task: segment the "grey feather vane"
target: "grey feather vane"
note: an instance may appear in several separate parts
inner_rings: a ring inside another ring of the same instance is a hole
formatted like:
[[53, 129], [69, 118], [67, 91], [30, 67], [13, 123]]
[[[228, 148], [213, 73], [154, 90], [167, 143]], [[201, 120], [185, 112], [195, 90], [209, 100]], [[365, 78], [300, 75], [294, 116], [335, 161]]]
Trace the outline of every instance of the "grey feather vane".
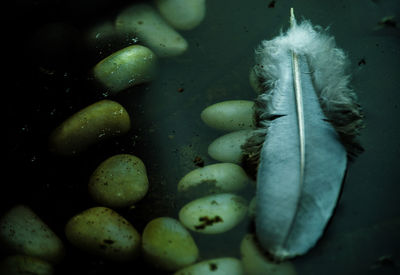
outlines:
[[[334, 38], [329, 36], [319, 27], [314, 27], [307, 21], [297, 24], [291, 9], [291, 26], [289, 30], [272, 40], [264, 41], [256, 52], [256, 65], [254, 69], [265, 91], [259, 97], [256, 112], [260, 121], [257, 136], [262, 138], [261, 144], [254, 143], [254, 139], [250, 139], [243, 148], [249, 157], [258, 157], [257, 180], [256, 232], [260, 245], [271, 254], [273, 258], [281, 260], [304, 254], [313, 247], [321, 236], [332, 214], [338, 199], [347, 164], [348, 156], [356, 154], [360, 147], [354, 139], [362, 125], [362, 114], [354, 93], [349, 87], [349, 77], [345, 73], [347, 58], [341, 49], [336, 48]], [[261, 148], [258, 153], [254, 155], [254, 147]]]

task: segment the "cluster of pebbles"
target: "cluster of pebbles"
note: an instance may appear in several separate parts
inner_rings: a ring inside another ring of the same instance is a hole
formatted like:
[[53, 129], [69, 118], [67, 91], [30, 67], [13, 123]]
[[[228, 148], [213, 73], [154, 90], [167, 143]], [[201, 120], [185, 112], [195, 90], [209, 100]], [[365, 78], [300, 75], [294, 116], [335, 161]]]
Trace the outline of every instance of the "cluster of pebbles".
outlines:
[[[178, 182], [178, 193], [189, 193], [199, 187], [207, 185], [206, 194], [189, 202], [180, 209], [178, 217], [160, 217], [150, 221], [141, 233], [127, 220], [117, 212], [120, 208], [130, 207], [145, 197], [149, 188], [145, 165], [138, 157], [128, 154], [114, 155], [103, 161], [93, 172], [88, 184], [88, 193], [98, 205], [76, 214], [65, 224], [65, 235], [69, 242], [86, 253], [116, 262], [132, 261], [142, 256], [152, 265], [175, 274], [215, 274], [296, 274], [291, 263], [278, 264], [270, 262], [259, 248], [253, 235], [245, 235], [240, 245], [241, 259], [229, 257], [200, 260], [200, 252], [191, 234], [221, 234], [230, 230], [239, 224], [253, 211], [247, 200], [237, 194], [251, 182], [240, 164], [241, 155], [240, 147], [254, 128], [253, 117], [253, 101], [236, 100], [218, 103], [206, 108], [200, 116], [207, 125], [223, 131], [235, 131], [216, 140], [209, 146], [209, 156], [223, 163], [210, 165], [191, 171]], [[158, 58], [165, 58], [179, 55], [186, 51], [188, 44], [178, 31], [191, 29], [199, 25], [205, 16], [205, 0], [155, 0], [155, 6], [147, 4], [136, 4], [121, 11], [113, 23], [109, 22], [96, 26], [89, 34], [89, 40], [96, 45], [127, 36], [138, 39], [139, 44], [128, 46], [110, 55], [94, 66], [93, 76], [113, 95], [135, 85], [151, 81], [155, 76]], [[64, 245], [58, 236], [26, 205], [17, 205], [8, 211], [0, 220], [0, 242], [11, 253], [0, 264], [0, 274], [29, 274], [46, 275], [53, 274], [56, 264], [63, 260], [66, 252]], [[125, 134], [130, 130], [131, 122], [127, 111], [120, 103], [106, 99], [94, 103], [71, 116], [52, 132], [49, 141], [49, 148], [55, 154], [67, 157], [77, 155], [95, 143]]]
[[[240, 224], [246, 217], [253, 219], [255, 214], [255, 197], [249, 202], [239, 194], [249, 185], [255, 185], [240, 165], [243, 155], [242, 146], [256, 129], [254, 118], [254, 102], [246, 100], [230, 100], [214, 104], [204, 109], [201, 114], [201, 118], [205, 124], [217, 130], [229, 132], [213, 141], [208, 148], [208, 154], [214, 159], [221, 162], [195, 169], [184, 176], [178, 184], [178, 192], [185, 193], [199, 193], [203, 195], [182, 207], [179, 213], [179, 220], [188, 229], [203, 234], [220, 234], [228, 231]], [[230, 258], [215, 259], [215, 262], [223, 260], [220, 264], [231, 271], [222, 274], [282, 274], [289, 275], [297, 274], [291, 262], [273, 263], [260, 248], [254, 234], [246, 234], [239, 245], [240, 247], [241, 260]], [[250, 72], [250, 84], [257, 92], [259, 85]], [[202, 271], [198, 273], [181, 273], [184, 274], [215, 274]], [[201, 268], [199, 263], [188, 268]]]

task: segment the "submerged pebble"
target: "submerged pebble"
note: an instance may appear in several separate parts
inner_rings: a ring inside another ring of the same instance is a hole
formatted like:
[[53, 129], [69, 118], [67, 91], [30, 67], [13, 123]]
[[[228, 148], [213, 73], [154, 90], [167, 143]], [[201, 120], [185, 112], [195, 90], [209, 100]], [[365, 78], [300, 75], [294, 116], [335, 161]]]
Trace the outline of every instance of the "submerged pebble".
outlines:
[[254, 130], [241, 130], [224, 135], [216, 139], [209, 145], [208, 150], [208, 154], [214, 159], [219, 161], [224, 162], [240, 163], [242, 159], [243, 155], [243, 151], [242, 151], [241, 147], [252, 134]]
[[243, 267], [241, 262], [237, 259], [229, 257], [219, 258], [202, 261], [193, 265], [184, 268], [173, 274], [175, 275], [244, 275]]
[[130, 119], [128, 114], [124, 107], [115, 101], [107, 100], [102, 100], [85, 108], [74, 114], [66, 120], [58, 127], [53, 132], [50, 137], [49, 144], [50, 150], [55, 153], [69, 156], [77, 154], [84, 150], [91, 145], [106, 139], [126, 133], [130, 128]]
[[126, 154], [120, 154], [111, 157], [102, 162], [93, 173], [89, 181], [89, 192], [95, 201], [105, 206], [112, 207], [123, 207], [130, 206], [143, 198], [147, 193], [149, 186], [145, 165], [140, 159], [132, 155]]
[[29, 208], [23, 205], [17, 205], [10, 210], [0, 219], [0, 240], [3, 246], [14, 252], [46, 260], [52, 262], [58, 262], [64, 256], [64, 247], [61, 241], [49, 227]]
[[226, 193], [218, 194], [202, 197], [190, 202], [184, 206], [182, 208], [179, 212], [179, 220], [188, 228], [194, 231], [207, 234], [216, 234], [225, 232], [231, 229], [241, 222], [246, 215], [247, 211], [247, 203], [245, 199], [237, 195]]
[[152, 49], [158, 57], [167, 57], [181, 55], [188, 47], [188, 43], [184, 38], [165, 22], [163, 18], [159, 15], [157, 11], [149, 5], [145, 4], [138, 4], [131, 6], [124, 10], [117, 16], [116, 23], [116, 28], [120, 33], [139, 37], [140, 42]]
[[169, 24], [175, 28], [181, 30], [189, 30], [194, 28], [200, 24], [203, 20], [205, 16], [206, 6], [205, 0], [157, 0], [155, 2], [160, 13]]
[[128, 261], [133, 259], [138, 255], [140, 248], [140, 235], [130, 223], [116, 212], [106, 207], [95, 207], [86, 210], [76, 215], [69, 220], [66, 226], [65, 231], [67, 239], [74, 245], [82, 250], [94, 255], [100, 256], [106, 259], [117, 261]]
[[193, 170], [187, 174], [179, 181], [178, 186], [178, 191], [183, 192], [190, 191], [194, 189], [206, 189], [208, 193], [235, 192], [243, 189], [250, 180], [247, 175], [245, 171], [238, 165], [231, 163], [217, 163]]
[[9, 256], [3, 259], [0, 263], [0, 274], [9, 275], [50, 275], [54, 274], [54, 270], [51, 264], [38, 258], [25, 255], [12, 255], [14, 256]]
[[210, 106], [203, 110], [201, 114], [201, 118], [205, 124], [211, 127], [219, 130], [230, 131], [234, 131], [248, 129], [254, 129], [255, 125], [253, 117], [254, 117], [254, 102], [246, 100], [230, 100], [217, 103]]
[[273, 262], [266, 257], [265, 253], [259, 246], [256, 241], [255, 236], [251, 234], [247, 234], [243, 239], [240, 246], [240, 249], [242, 261], [245, 272], [246, 275], [262, 275], [266, 274], [275, 275], [296, 275], [297, 273], [292, 263], [287, 261], [279, 263]]
[[190, 234], [180, 223], [180, 222], [172, 218], [166, 217], [160, 217], [149, 222], [146, 226], [143, 232], [143, 236], [142, 247], [145, 258], [153, 265], [160, 269], [174, 271], [194, 263], [198, 259], [199, 253], [197, 246]]
[[138, 84], [151, 81], [155, 75], [156, 69], [156, 61], [157, 59], [154, 53], [146, 47], [139, 45], [132, 45], [116, 52], [99, 62], [94, 68], [94, 75], [96, 79], [112, 93], [116, 93]]
[[255, 218], [256, 208], [256, 197], [254, 196], [250, 201], [248, 211], [248, 213], [251, 218]]

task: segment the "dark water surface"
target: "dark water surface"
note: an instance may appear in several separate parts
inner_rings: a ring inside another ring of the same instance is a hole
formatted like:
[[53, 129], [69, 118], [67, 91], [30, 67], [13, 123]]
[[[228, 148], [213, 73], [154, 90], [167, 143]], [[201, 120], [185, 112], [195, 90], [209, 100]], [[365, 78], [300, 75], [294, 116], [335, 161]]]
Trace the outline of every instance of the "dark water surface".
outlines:
[[[276, 1], [256, 0], [208, 1], [206, 19], [196, 29], [180, 33], [188, 40], [189, 50], [181, 56], [160, 60], [159, 74], [154, 82], [134, 87], [111, 97], [90, 78], [90, 70], [98, 61], [114, 51], [128, 45], [129, 41], [115, 41], [101, 52], [88, 48], [84, 42], [85, 30], [94, 24], [110, 20], [126, 5], [128, 1], [19, 1], [2, 9], [3, 40], [3, 85], [2, 92], [6, 113], [6, 124], [3, 132], [7, 133], [6, 154], [1, 193], [1, 213], [18, 203], [29, 205], [62, 239], [67, 247], [67, 257], [56, 269], [56, 274], [125, 274], [121, 271], [128, 267], [135, 275], [135, 269], [151, 269], [140, 262], [118, 265], [87, 256], [69, 245], [63, 232], [65, 224], [71, 216], [97, 204], [87, 194], [88, 179], [99, 163], [113, 154], [130, 153], [140, 157], [146, 165], [151, 187], [148, 196], [132, 210], [118, 211], [141, 232], [148, 221], [159, 216], [175, 217], [185, 201], [176, 194], [177, 182], [188, 172], [196, 168], [195, 158], [200, 157], [206, 165], [217, 162], [207, 156], [207, 145], [223, 133], [206, 127], [200, 120], [200, 112], [206, 107], [217, 102], [234, 99], [253, 99], [257, 96], [248, 84], [248, 71], [253, 62], [253, 51], [260, 41], [278, 35], [281, 29], [288, 27], [289, 8], [294, 7], [298, 18], [304, 17], [321, 26], [330, 26], [330, 33], [336, 37], [337, 44], [350, 55], [353, 84], [366, 115], [366, 126], [360, 139], [366, 151], [349, 168], [342, 195], [334, 217], [321, 241], [309, 254], [293, 261], [299, 274], [400, 274], [400, 178], [398, 174], [400, 159], [400, 70], [400, 22], [400, 6], [398, 1], [368, 0], [344, 1]], [[47, 140], [50, 132], [66, 118], [84, 107], [106, 97], [115, 100], [127, 108], [132, 120], [132, 130], [126, 135], [91, 148], [78, 157], [66, 158], [56, 157], [47, 151]], [[228, 233], [212, 236], [194, 235], [203, 259], [226, 256], [239, 257], [239, 245], [244, 233], [252, 230], [250, 221], [246, 221]], [[383, 17], [392, 15], [398, 16], [385, 24], [379, 24]], [[253, 189], [245, 191], [244, 196], [251, 200]]]

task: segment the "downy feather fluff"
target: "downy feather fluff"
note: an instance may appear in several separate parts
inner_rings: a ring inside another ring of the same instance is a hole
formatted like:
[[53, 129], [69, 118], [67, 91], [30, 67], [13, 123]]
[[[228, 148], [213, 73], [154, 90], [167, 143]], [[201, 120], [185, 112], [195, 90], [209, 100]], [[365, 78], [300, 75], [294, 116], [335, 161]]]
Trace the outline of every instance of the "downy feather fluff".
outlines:
[[314, 27], [308, 20], [297, 24], [292, 11], [291, 18], [291, 26], [288, 31], [269, 41], [263, 41], [256, 51], [256, 65], [254, 69], [264, 90], [257, 100], [256, 111], [260, 128], [253, 137], [243, 147], [246, 156], [257, 160], [257, 182], [256, 235], [262, 247], [276, 260], [282, 260], [305, 254], [320, 238], [332, 214], [338, 199], [347, 164], [348, 157], [357, 154], [361, 148], [355, 139], [362, 125], [362, 114], [354, 92], [349, 87], [350, 76], [346, 74], [348, 59], [341, 49], [336, 48], [334, 38], [330, 36], [320, 27]]

